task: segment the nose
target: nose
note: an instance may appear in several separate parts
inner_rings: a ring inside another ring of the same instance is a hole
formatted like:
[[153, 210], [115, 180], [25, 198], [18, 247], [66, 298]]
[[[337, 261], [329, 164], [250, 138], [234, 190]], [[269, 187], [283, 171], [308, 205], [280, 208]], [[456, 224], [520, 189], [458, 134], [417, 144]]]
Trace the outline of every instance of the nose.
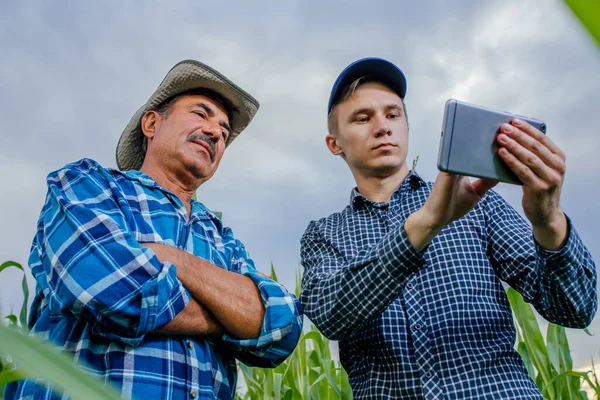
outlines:
[[375, 118], [374, 133], [375, 137], [390, 136], [391, 136], [392, 132], [390, 128], [389, 127], [389, 122], [385, 116], [381, 115], [380, 115]]
[[206, 125], [201, 128], [201, 130], [204, 134], [208, 136], [215, 142], [217, 142], [220, 138], [222, 134], [222, 128], [218, 122], [216, 121], [209, 121]]

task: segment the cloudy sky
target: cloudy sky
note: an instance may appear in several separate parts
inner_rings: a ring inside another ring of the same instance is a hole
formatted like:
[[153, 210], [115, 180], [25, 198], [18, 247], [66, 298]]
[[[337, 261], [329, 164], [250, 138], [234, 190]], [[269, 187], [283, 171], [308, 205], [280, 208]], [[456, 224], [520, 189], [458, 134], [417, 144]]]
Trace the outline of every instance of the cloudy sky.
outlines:
[[[45, 1], [3, 2], [0, 18], [0, 176], [3, 185], [0, 200], [0, 261], [11, 259], [25, 264], [45, 190], [45, 175], [67, 163], [87, 156], [113, 168], [115, 144], [132, 114], [143, 104], [173, 64], [188, 57], [200, 60], [219, 70], [260, 99], [261, 108], [254, 122], [227, 151], [216, 176], [199, 190], [198, 197], [212, 209], [224, 211], [224, 220], [247, 246], [260, 269], [266, 272], [273, 261], [282, 282], [292, 287], [299, 260], [299, 240], [309, 221], [342, 209], [347, 203], [354, 182], [344, 163], [325, 150], [326, 106], [330, 88], [338, 73], [353, 60], [367, 56], [386, 57], [401, 66], [408, 78], [407, 104], [411, 126], [409, 161], [419, 155], [417, 170], [425, 179], [434, 180], [444, 102], [450, 97], [544, 119], [550, 136], [567, 153], [568, 171], [561, 201], [596, 260], [600, 260], [600, 243], [593, 233], [600, 220], [596, 199], [600, 198], [599, 172], [600, 52], [567, 8], [558, 0], [374, 2], [356, 1], [215, 2], [129, 1], [105, 2], [60, 1], [60, 6]], [[591, 326], [597, 337], [569, 330], [576, 366], [589, 365], [590, 356], [600, 357], [600, 315]], [[19, 307], [18, 271], [1, 273], [0, 300], [4, 314]], [[502, 184], [498, 189], [516, 208], [520, 208], [520, 188]]]

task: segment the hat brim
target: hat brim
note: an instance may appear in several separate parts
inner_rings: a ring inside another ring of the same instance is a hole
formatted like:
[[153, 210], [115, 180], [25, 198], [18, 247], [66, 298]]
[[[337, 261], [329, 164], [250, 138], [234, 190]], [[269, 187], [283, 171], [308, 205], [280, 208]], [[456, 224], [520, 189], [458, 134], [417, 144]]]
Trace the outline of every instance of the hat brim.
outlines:
[[328, 113], [330, 113], [333, 107], [339, 102], [344, 90], [357, 79], [366, 76], [374, 76], [386, 83], [400, 98], [404, 99], [406, 94], [407, 84], [405, 76], [401, 69], [391, 62], [384, 59], [371, 57], [358, 60], [347, 66], [339, 75], [332, 88], [328, 105]]
[[139, 170], [143, 164], [145, 153], [143, 146], [144, 140], [144, 135], [141, 129], [141, 121], [144, 114], [148, 111], [152, 110], [171, 97], [195, 89], [209, 89], [219, 94], [229, 101], [233, 106], [230, 117], [231, 131], [227, 144], [228, 146], [249, 124], [259, 109], [259, 102], [247, 92], [243, 90], [217, 71], [202, 63], [194, 60], [184, 60], [175, 65], [167, 74], [161, 83], [149, 99], [133, 116], [124, 130], [119, 140], [116, 151], [116, 159], [118, 168], [122, 170]]

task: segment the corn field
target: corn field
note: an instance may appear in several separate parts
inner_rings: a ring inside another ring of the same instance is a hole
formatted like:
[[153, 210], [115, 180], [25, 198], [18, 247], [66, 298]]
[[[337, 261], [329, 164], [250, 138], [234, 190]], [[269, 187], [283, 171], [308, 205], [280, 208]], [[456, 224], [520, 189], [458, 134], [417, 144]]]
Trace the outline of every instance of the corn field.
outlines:
[[[236, 399], [281, 399], [285, 400], [324, 399], [352, 399], [347, 375], [335, 357], [332, 357], [330, 342], [310, 324], [303, 333], [294, 352], [283, 364], [273, 369], [250, 368], [240, 363], [239, 367], [243, 378], [239, 384]], [[24, 299], [19, 316], [11, 315], [4, 317], [0, 326], [0, 394], [7, 383], [27, 377], [41, 377], [54, 384], [56, 388], [68, 391], [74, 399], [104, 400], [119, 399], [118, 393], [95, 379], [79, 370], [67, 353], [60, 353], [45, 343], [25, 334], [28, 295], [27, 280], [23, 277], [22, 284]], [[600, 384], [597, 376], [593, 371], [581, 372], [573, 371], [571, 355], [565, 328], [549, 323], [545, 340], [532, 309], [515, 290], [509, 289], [507, 293], [514, 313], [518, 334], [517, 349], [522, 356], [529, 374], [539, 387], [546, 399], [556, 400], [575, 399], [589, 399], [586, 393], [582, 391], [582, 385], [585, 381], [592, 390], [593, 398], [600, 399]], [[0, 273], [10, 267], [23, 269], [19, 263], [9, 261], [0, 265]], [[297, 273], [295, 292], [298, 297], [300, 290], [300, 273]], [[272, 265], [271, 276], [277, 281], [276, 273]]]

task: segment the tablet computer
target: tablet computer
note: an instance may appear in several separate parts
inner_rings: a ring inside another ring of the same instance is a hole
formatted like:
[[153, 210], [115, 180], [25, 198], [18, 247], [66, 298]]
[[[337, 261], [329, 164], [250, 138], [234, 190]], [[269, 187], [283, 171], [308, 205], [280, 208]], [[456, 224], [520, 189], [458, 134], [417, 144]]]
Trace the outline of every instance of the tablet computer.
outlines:
[[508, 123], [515, 118], [524, 120], [542, 132], [546, 133], [546, 124], [541, 121], [523, 116], [451, 99], [446, 102], [438, 158], [438, 169], [444, 171], [456, 174], [489, 179], [516, 184], [522, 184], [519, 179], [497, 154], [498, 146], [496, 139], [501, 123]]

